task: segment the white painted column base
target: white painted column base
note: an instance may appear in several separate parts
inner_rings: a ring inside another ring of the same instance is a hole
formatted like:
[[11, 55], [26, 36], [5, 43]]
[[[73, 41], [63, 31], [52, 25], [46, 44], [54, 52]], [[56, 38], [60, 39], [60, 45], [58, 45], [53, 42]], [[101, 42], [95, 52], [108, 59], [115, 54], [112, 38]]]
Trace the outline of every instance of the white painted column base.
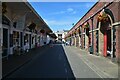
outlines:
[[10, 53], [8, 54], [12, 55], [13, 53], [13, 47], [10, 47]]

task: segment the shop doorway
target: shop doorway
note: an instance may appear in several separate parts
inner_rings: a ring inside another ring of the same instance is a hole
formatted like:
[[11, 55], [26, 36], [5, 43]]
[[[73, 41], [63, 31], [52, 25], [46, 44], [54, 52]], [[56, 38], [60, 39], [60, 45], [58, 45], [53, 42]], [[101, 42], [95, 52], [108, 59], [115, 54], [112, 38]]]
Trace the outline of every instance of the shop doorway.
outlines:
[[2, 56], [3, 58], [8, 56], [8, 29], [3, 28], [3, 51]]
[[108, 17], [108, 21], [104, 22], [105, 21], [101, 22], [101, 25], [100, 30], [103, 35], [103, 56], [107, 57], [112, 55], [112, 43], [111, 45], [112, 41], [112, 37], [111, 32], [112, 34], [111, 30], [112, 32], [111, 28], [112, 30], [111, 25], [111, 21]]
[[110, 29], [108, 30], [107, 31], [107, 56], [111, 56], [111, 29]]

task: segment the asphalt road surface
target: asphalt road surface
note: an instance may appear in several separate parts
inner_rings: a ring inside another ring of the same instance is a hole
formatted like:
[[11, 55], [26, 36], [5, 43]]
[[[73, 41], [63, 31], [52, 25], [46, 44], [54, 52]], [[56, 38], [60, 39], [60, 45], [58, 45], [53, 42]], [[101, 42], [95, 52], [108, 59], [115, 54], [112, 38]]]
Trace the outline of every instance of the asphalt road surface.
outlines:
[[[92, 70], [89, 66], [84, 63], [85, 62], [78, 58], [77, 55], [71, 54], [73, 53], [72, 51], [74, 50], [67, 50], [69, 51], [64, 50], [63, 46], [59, 44], [55, 44], [53, 47], [47, 46], [47, 48], [44, 48], [46, 49], [42, 52], [42, 56], [41, 54], [36, 55], [31, 61], [20, 68], [7, 77], [8, 78], [65, 78], [69, 79], [67, 78], [75, 79], [75, 77], [79, 76], [79, 78], [100, 78], [100, 76]], [[73, 63], [72, 68], [71, 67], [67, 58], [68, 57], [73, 61], [71, 62], [70, 63]], [[66, 55], [68, 54], [70, 55], [66, 57]], [[65, 52], [69, 52], [67, 54]]]
[[40, 55], [36, 55], [31, 61], [23, 66], [19, 69], [9, 76], [6, 78], [70, 78], [74, 79], [74, 76], [70, 66], [67, 59], [63, 48], [62, 45], [54, 45], [53, 47], [47, 46], [47, 48], [44, 48], [46, 49], [42, 52], [42, 56], [40, 53]]

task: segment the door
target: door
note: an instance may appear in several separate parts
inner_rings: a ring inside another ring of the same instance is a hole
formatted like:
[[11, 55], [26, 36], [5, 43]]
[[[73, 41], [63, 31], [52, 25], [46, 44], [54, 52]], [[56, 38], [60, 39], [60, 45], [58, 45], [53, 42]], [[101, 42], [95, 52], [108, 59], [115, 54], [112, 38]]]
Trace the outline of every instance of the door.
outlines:
[[8, 29], [3, 28], [3, 50], [2, 57], [6, 57], [8, 54]]

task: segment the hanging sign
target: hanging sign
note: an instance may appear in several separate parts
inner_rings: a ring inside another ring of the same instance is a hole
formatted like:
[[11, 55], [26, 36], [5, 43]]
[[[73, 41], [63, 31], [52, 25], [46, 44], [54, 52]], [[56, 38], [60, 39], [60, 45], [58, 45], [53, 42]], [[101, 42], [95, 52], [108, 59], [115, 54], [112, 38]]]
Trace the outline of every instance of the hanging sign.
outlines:
[[107, 15], [103, 9], [98, 15], [97, 19], [98, 19], [99, 22], [105, 21], [104, 22], [108, 21], [108, 13]]

